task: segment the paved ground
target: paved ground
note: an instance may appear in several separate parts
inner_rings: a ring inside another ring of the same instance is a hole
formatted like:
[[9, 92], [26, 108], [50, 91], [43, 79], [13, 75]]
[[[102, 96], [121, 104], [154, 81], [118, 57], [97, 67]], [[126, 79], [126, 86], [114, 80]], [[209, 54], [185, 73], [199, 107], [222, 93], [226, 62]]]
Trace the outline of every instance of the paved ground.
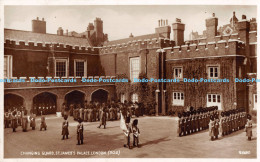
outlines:
[[[76, 145], [76, 127], [77, 123], [70, 118], [70, 124], [69, 128], [70, 134], [68, 140], [61, 140], [61, 128], [62, 118], [58, 118], [54, 116], [47, 116], [48, 131], [39, 131], [39, 118], [37, 121], [37, 126], [34, 132], [30, 128], [28, 132], [23, 132], [20, 126], [14, 134], [10, 128], [4, 130], [4, 158], [83, 158], [87, 157], [96, 158], [114, 158], [118, 157], [123, 158], [203, 158], [256, 158], [256, 127], [254, 124], [253, 133], [253, 140], [248, 142], [245, 133], [241, 130], [223, 138], [213, 141], [209, 141], [208, 131], [204, 131], [183, 137], [177, 137], [176, 130], [176, 125], [175, 118], [169, 117], [143, 117], [139, 118], [139, 126], [141, 133], [140, 139], [141, 147], [139, 148], [128, 149], [123, 147], [124, 140], [124, 136], [119, 126], [119, 121], [108, 122], [107, 129], [97, 129], [98, 122], [88, 123], [84, 123], [85, 128], [84, 135], [84, 144], [80, 146]], [[27, 155], [32, 153], [35, 155]], [[118, 153], [116, 154], [109, 154], [111, 153]]]

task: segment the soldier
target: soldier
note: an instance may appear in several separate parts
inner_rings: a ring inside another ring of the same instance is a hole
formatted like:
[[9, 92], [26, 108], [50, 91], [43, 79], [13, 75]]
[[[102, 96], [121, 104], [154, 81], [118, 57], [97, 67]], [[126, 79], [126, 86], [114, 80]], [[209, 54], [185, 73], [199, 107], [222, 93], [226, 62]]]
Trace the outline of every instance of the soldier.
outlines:
[[215, 116], [214, 129], [214, 135], [216, 139], [218, 139], [219, 131], [219, 121], [217, 113]]
[[124, 130], [126, 144], [124, 144], [124, 147], [129, 147], [127, 148], [131, 149], [130, 142], [130, 136], [132, 132], [132, 130], [130, 126], [129, 127], [130, 119], [131, 118], [127, 118], [125, 124], [126, 122], [126, 126], [127, 130]]
[[4, 115], [4, 118], [5, 128], [9, 128], [9, 122], [8, 117], [9, 119], [9, 114], [7, 110]]
[[100, 128], [102, 124], [103, 126], [104, 124], [104, 129], [106, 129], [106, 107], [107, 106], [103, 105], [104, 106], [101, 111], [101, 115], [99, 116], [101, 116], [100, 121], [100, 125], [97, 127]]
[[186, 119], [186, 130], [187, 134], [190, 134], [190, 127], [191, 123], [190, 120], [190, 113], [188, 110], [187, 112], [186, 116], [187, 114]]
[[132, 126], [133, 136], [133, 146], [135, 146], [139, 147], [139, 141], [140, 131], [138, 127], [137, 128], [138, 123], [138, 121], [136, 118], [133, 122]]
[[16, 111], [13, 111], [11, 117], [11, 125], [13, 129], [13, 132], [16, 132], [17, 124], [17, 120]]
[[79, 124], [77, 126], [77, 141], [78, 141], [77, 145], [83, 144], [83, 132], [84, 128], [83, 127], [82, 120], [80, 117], [78, 120]]
[[[78, 104], [79, 114], [79, 118], [82, 120], [83, 120], [83, 114], [84, 116], [83, 112], [84, 113], [83, 109], [80, 104]], [[81, 121], [81, 122], [82, 122], [82, 121]]]
[[187, 123], [186, 125], [186, 112], [183, 112], [182, 126], [182, 131], [184, 136], [186, 136], [186, 129], [187, 131], [186, 127]]
[[45, 117], [43, 116], [42, 115], [41, 120], [40, 131], [42, 131], [42, 129], [48, 130], [47, 129], [47, 125], [45, 121]]
[[219, 131], [223, 137], [224, 135], [224, 112], [221, 112], [221, 115], [219, 123]]
[[30, 119], [30, 127], [32, 127], [32, 130], [35, 130], [36, 124], [35, 120], [36, 116], [33, 112], [31, 112]]
[[27, 111], [24, 111], [24, 115], [22, 117], [22, 126], [23, 132], [27, 132], [28, 122]]
[[178, 113], [177, 124], [177, 134], [180, 138], [181, 137], [182, 131], [181, 132], [182, 121], [182, 117], [181, 113]]
[[211, 141], [215, 140], [214, 139], [214, 129], [215, 123], [214, 122], [214, 118], [211, 114], [210, 118], [209, 127], [209, 136], [211, 137]]
[[248, 138], [248, 140], [251, 140], [252, 136], [252, 124], [251, 115], [248, 114], [247, 118], [247, 122], [245, 126], [246, 130], [246, 135]]
[[88, 117], [87, 114], [88, 116], [87, 111], [88, 111], [87, 108], [88, 106], [86, 104], [83, 112], [84, 112], [84, 121], [87, 122], [88, 121]]
[[63, 135], [62, 139], [63, 141], [65, 137], [65, 135], [68, 140], [69, 130], [68, 129], [69, 123], [67, 119], [69, 117], [65, 116], [64, 115], [64, 120], [62, 124], [62, 137]]

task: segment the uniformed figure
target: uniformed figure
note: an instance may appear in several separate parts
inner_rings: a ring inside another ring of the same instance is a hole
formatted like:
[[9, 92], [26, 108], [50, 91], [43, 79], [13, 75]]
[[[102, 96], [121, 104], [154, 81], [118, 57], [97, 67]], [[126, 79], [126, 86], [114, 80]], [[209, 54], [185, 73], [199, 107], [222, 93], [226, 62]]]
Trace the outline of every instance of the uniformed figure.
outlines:
[[93, 112], [92, 110], [93, 117], [92, 121], [95, 122], [97, 119], [97, 110], [96, 105], [93, 105]]
[[84, 111], [82, 107], [81, 108], [79, 104], [78, 106], [79, 110], [79, 117], [82, 121], [84, 118], [83, 119]]
[[215, 116], [214, 127], [214, 135], [216, 139], [218, 139], [219, 131], [219, 121], [217, 113]]
[[80, 117], [78, 120], [79, 124], [77, 126], [77, 141], [78, 141], [77, 145], [83, 144], [83, 129], [84, 131], [83, 127], [82, 120]]
[[9, 119], [9, 114], [7, 110], [4, 115], [5, 128], [9, 128], [9, 120], [8, 117]]
[[48, 130], [47, 129], [47, 125], [45, 119], [44, 115], [43, 117], [42, 115], [41, 120], [40, 131], [42, 131], [42, 129]]
[[65, 137], [65, 135], [68, 140], [69, 130], [68, 129], [69, 123], [67, 119], [69, 117], [65, 116], [64, 115], [64, 120], [62, 124], [62, 137], [63, 135], [62, 139], [63, 141]]
[[17, 124], [17, 120], [16, 111], [13, 111], [11, 118], [11, 125], [13, 129], [13, 132], [16, 132]]
[[221, 112], [221, 115], [219, 123], [219, 131], [223, 137], [224, 135], [224, 112]]
[[106, 129], [106, 107], [103, 105], [104, 106], [101, 111], [101, 115], [99, 116], [101, 116], [100, 121], [100, 125], [97, 127], [99, 128], [103, 125], [104, 125], [104, 129]]
[[186, 135], [186, 112], [183, 112], [182, 125], [182, 132], [185, 137]]
[[87, 117], [88, 114], [87, 113], [88, 109], [87, 111], [87, 106], [85, 106], [83, 113], [84, 111], [84, 121], [86, 121], [87, 123], [88, 119], [88, 115]]
[[212, 142], [214, 139], [214, 126], [215, 126], [214, 122], [214, 118], [211, 114], [209, 126], [209, 137], [210, 135]]
[[130, 122], [129, 118], [130, 119], [129, 117], [126, 121], [126, 126], [127, 130], [124, 130], [125, 138], [125, 142], [124, 147], [129, 147], [127, 148], [131, 149], [130, 142], [130, 136], [132, 132], [132, 130], [129, 124]]
[[182, 123], [182, 117], [181, 113], [178, 113], [177, 124], [177, 135], [180, 137], [182, 133], [182, 127], [181, 129]]
[[246, 131], [246, 135], [248, 138], [248, 140], [251, 140], [252, 136], [252, 124], [251, 115], [248, 114], [247, 121], [247, 122], [245, 126]]
[[22, 114], [20, 110], [19, 111], [18, 109], [17, 114], [18, 125], [21, 126], [22, 120]]
[[33, 113], [31, 113], [30, 120], [30, 127], [32, 127], [32, 130], [35, 130], [36, 125], [35, 118], [36, 120], [36, 115]]
[[133, 138], [133, 146], [135, 146], [139, 147], [139, 141], [140, 131], [137, 125], [138, 125], [138, 121], [136, 118], [133, 122], [132, 126]]
[[28, 123], [27, 111], [24, 111], [24, 115], [22, 117], [22, 126], [23, 132], [26, 132], [27, 131]]
[[64, 114], [66, 107], [65, 103], [62, 104], [61, 113], [62, 117], [64, 117]]

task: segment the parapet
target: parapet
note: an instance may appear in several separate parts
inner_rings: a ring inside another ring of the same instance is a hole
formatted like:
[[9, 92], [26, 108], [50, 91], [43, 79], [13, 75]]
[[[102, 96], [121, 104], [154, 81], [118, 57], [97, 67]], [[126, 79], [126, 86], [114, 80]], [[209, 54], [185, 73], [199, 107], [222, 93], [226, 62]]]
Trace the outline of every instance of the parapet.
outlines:
[[103, 46], [100, 51], [100, 54], [107, 54], [116, 53], [133, 50], [153, 49], [155, 49], [169, 47], [173, 47], [175, 44], [176, 43], [172, 40], [165, 38], [152, 38], [154, 39], [136, 40], [130, 41], [126, 43], [110, 45], [106, 46]]
[[43, 42], [38, 42], [30, 41], [26, 42], [22, 40], [18, 41], [7, 39], [5, 39], [4, 48], [14, 49], [19, 50], [30, 50], [35, 51], [33, 50], [40, 51], [46, 51], [44, 52], [50, 51], [50, 47], [52, 43], [54, 46], [54, 52], [68, 52], [72, 53], [89, 54], [99, 54], [99, 48], [97, 47], [88, 47], [76, 45], [73, 46], [68, 44], [64, 45], [63, 43], [48, 42], [42, 43]]
[[176, 46], [172, 48], [163, 48], [166, 50], [167, 56], [167, 60], [176, 59], [187, 59], [198, 58], [211, 57], [232, 56], [241, 55], [245, 55], [245, 46], [244, 42], [241, 41], [237, 39], [229, 39], [227, 40], [223, 40], [208, 42], [207, 43], [189, 44], [180, 46]]

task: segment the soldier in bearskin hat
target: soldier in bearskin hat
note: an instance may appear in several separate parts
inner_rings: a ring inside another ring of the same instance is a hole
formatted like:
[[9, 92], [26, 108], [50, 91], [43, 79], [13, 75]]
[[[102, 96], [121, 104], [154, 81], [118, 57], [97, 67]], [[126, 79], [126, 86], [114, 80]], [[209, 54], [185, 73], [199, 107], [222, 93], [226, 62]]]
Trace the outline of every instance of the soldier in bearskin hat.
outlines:
[[252, 123], [251, 116], [249, 113], [247, 116], [247, 122], [245, 126], [246, 135], [248, 138], [248, 140], [251, 140], [252, 136]]
[[181, 113], [178, 113], [177, 124], [177, 135], [180, 137], [182, 133], [182, 127], [181, 129], [182, 125], [182, 117]]
[[62, 137], [63, 135], [62, 139], [63, 141], [66, 135], [67, 140], [68, 138], [69, 132], [68, 125], [69, 127], [69, 123], [67, 119], [68, 119], [68, 116], [64, 116], [64, 120], [62, 124]]
[[184, 136], [186, 136], [186, 112], [183, 112], [182, 126], [182, 131]]
[[187, 111], [187, 112], [186, 116], [187, 114], [186, 119], [186, 128], [187, 134], [190, 134], [191, 128], [191, 124], [190, 115], [190, 111]]
[[212, 142], [214, 139], [214, 125], [215, 127], [214, 119], [213, 115], [210, 116], [209, 129], [209, 137], [210, 135]]
[[135, 119], [133, 122], [132, 126], [133, 138], [133, 146], [135, 146], [139, 147], [139, 141], [140, 131], [137, 125], [138, 125], [138, 119]]
[[77, 141], [78, 141], [77, 145], [83, 144], [83, 132], [84, 128], [82, 122], [82, 118], [80, 118], [78, 119], [77, 132]]
[[218, 139], [219, 131], [219, 121], [217, 113], [216, 112], [214, 119], [215, 120], [214, 123], [214, 135], [216, 139]]
[[224, 125], [225, 121], [224, 116], [224, 112], [221, 112], [221, 116], [219, 122], [219, 132], [220, 132], [223, 137], [224, 135]]
[[126, 118], [125, 122], [127, 130], [124, 130], [125, 138], [126, 145], [125, 143], [124, 146], [125, 147], [129, 147], [127, 148], [131, 149], [130, 142], [130, 136], [132, 132], [132, 130], [129, 124], [130, 122], [130, 118]]
[[16, 111], [13, 111], [11, 117], [11, 125], [13, 129], [13, 132], [16, 132], [16, 130], [18, 123], [16, 113]]

